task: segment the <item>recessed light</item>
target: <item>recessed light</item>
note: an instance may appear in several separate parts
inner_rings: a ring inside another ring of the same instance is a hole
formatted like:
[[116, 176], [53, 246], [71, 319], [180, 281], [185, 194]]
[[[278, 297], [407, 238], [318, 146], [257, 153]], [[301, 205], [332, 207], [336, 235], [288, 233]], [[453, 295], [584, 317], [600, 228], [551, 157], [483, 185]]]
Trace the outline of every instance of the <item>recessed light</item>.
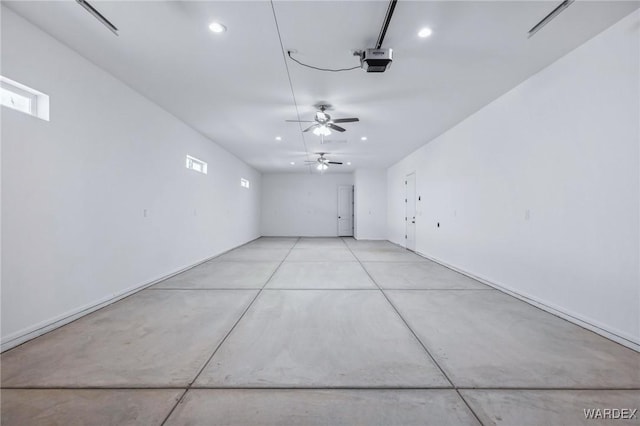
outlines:
[[345, 164], [350, 165], [351, 165], [351, 162], [348, 162]]
[[293, 162], [290, 162], [290, 165], [295, 165], [295, 162], [291, 161]]
[[426, 27], [424, 27], [418, 32], [418, 36], [422, 38], [426, 38], [430, 36], [432, 34], [432, 30], [430, 28]]
[[226, 31], [227, 29], [225, 26], [218, 22], [212, 22], [209, 26], [209, 28], [212, 32], [217, 33], [222, 33]]
[[278, 136], [276, 136], [275, 139], [277, 141], [281, 141], [282, 139], [282, 137]]
[[366, 136], [362, 136], [361, 139], [362, 141], [366, 141], [367, 139], [367, 137]]

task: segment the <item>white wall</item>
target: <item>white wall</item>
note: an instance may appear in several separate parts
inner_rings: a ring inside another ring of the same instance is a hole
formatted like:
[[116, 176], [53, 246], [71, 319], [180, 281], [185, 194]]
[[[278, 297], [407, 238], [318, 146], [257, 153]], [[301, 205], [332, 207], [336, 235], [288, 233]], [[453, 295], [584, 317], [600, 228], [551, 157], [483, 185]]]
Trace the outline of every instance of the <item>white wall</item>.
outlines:
[[640, 12], [635, 12], [395, 165], [388, 171], [388, 231], [391, 242], [402, 243], [404, 231], [404, 190], [401, 179], [407, 174], [416, 170], [418, 196], [417, 251], [527, 297], [635, 343], [640, 343], [639, 210], [640, 72], [639, 68]]
[[386, 169], [357, 169], [354, 173], [354, 180], [355, 238], [362, 240], [386, 240], [387, 236], [387, 201], [386, 197], [387, 187], [387, 174]]
[[295, 174], [263, 174], [261, 222], [261, 231], [263, 236], [337, 236], [337, 213], [338, 185], [353, 185], [353, 175], [344, 173], [306, 174], [299, 173]]
[[[2, 6], [2, 74], [51, 96], [51, 121], [48, 122], [2, 107], [2, 341], [5, 348], [15, 344], [24, 334], [251, 240], [259, 237], [260, 174], [162, 109]], [[186, 153], [209, 162], [209, 175], [199, 174], [184, 167]], [[240, 188], [240, 177], [251, 180], [251, 190]]]

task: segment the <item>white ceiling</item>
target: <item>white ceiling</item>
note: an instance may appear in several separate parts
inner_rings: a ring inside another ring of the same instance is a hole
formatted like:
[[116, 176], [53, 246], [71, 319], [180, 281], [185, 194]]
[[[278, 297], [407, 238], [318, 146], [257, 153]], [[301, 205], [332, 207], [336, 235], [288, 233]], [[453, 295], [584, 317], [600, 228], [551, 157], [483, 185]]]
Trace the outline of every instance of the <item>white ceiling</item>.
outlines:
[[[321, 67], [338, 68], [357, 66], [359, 62], [350, 51], [373, 47], [387, 11], [388, 1], [257, 1], [134, 1], [92, 1], [93, 5], [120, 29], [118, 38], [74, 1], [4, 2], [3, 3], [262, 172], [308, 172], [302, 162], [318, 151], [329, 152], [328, 159], [353, 163], [330, 168], [334, 171], [388, 167], [639, 7], [638, 1], [577, 1], [529, 40], [526, 32], [560, 3], [555, 1], [398, 1], [383, 47], [393, 48], [394, 62], [388, 71], [381, 74], [356, 70], [334, 74], [305, 68], [285, 58], [278, 32], [285, 50], [294, 49], [298, 60]], [[328, 138], [347, 142], [320, 145], [320, 138], [310, 133], [302, 133], [297, 123], [286, 123], [285, 119], [311, 120], [319, 100], [332, 104], [332, 117], [360, 117], [360, 123], [345, 123], [346, 132]], [[214, 20], [224, 23], [229, 31], [218, 36], [209, 31], [208, 24]], [[434, 34], [425, 40], [417, 37], [419, 28], [430, 26]]]

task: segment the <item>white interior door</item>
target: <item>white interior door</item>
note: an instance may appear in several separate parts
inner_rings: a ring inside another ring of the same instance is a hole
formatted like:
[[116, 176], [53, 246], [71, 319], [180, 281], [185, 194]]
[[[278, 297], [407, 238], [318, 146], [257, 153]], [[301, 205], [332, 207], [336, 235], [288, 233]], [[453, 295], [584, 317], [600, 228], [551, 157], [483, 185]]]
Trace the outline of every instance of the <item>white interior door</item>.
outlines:
[[338, 188], [338, 236], [353, 236], [353, 185], [340, 185]]
[[416, 247], [416, 227], [415, 223], [416, 219], [416, 189], [415, 172], [406, 176], [405, 181], [405, 220], [406, 224], [405, 247], [410, 250], [415, 251]]

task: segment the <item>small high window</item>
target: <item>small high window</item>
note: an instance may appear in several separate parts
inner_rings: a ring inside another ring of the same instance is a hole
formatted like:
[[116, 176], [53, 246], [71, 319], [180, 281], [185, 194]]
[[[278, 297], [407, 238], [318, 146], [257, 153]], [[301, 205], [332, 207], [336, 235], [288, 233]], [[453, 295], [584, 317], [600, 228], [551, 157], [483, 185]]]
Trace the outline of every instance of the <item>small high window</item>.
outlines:
[[186, 167], [189, 169], [205, 174], [207, 174], [207, 163], [194, 157], [187, 155], [186, 158]]
[[241, 186], [248, 189], [249, 187], [250, 189], [250, 184], [249, 180], [242, 178], [241, 177], [240, 182]]
[[9, 108], [40, 118], [49, 121], [49, 97], [44, 94], [3, 76], [0, 76], [0, 104]]

